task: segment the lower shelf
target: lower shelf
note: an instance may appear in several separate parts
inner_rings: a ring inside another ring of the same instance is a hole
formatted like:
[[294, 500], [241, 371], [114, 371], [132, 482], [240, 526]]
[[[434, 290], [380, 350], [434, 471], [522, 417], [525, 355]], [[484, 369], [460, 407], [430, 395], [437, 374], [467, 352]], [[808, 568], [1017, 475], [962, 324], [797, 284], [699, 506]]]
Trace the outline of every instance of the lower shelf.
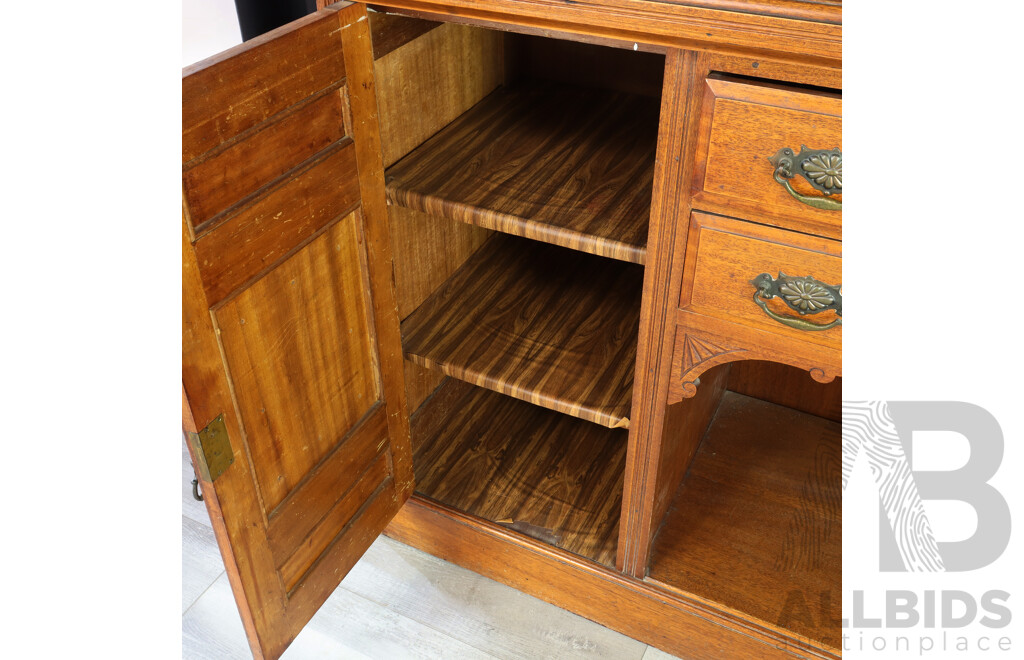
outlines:
[[727, 392], [654, 542], [648, 581], [759, 620], [769, 627], [837, 650], [840, 644], [842, 572], [841, 428], [838, 423], [732, 392]]
[[608, 566], [614, 566], [620, 514], [628, 431], [621, 429], [610, 429], [449, 378], [411, 417], [416, 485], [418, 494]]

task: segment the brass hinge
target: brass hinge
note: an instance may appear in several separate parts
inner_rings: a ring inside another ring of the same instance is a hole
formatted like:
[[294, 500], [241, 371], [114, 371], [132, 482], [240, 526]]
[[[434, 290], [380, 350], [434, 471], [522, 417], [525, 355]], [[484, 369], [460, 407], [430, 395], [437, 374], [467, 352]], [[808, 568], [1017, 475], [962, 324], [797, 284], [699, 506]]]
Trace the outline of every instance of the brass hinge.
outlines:
[[197, 460], [195, 465], [203, 479], [211, 482], [217, 479], [233, 463], [233, 454], [223, 416], [219, 415], [204, 428], [197, 433], [188, 433], [189, 441]]

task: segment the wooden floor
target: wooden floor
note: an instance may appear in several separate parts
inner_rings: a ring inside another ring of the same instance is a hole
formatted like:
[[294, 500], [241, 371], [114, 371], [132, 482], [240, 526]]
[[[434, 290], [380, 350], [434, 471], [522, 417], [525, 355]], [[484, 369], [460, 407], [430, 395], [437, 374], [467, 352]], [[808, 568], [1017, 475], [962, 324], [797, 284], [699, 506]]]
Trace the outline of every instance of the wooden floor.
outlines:
[[[515, 590], [382, 536], [369, 550], [283, 656], [286, 660], [336, 658], [461, 658], [606, 658], [620, 660], [670, 660], [667, 654]], [[182, 449], [182, 658], [251, 658], [204, 505], [191, 499], [191, 467], [183, 444]]]

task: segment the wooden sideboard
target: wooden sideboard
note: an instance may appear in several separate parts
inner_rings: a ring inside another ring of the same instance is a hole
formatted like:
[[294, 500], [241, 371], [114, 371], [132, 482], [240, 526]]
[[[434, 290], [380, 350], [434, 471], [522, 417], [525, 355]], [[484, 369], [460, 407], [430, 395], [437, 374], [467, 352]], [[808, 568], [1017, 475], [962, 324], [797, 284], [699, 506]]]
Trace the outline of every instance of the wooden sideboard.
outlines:
[[841, 5], [822, 0], [530, 0], [391, 0], [383, 5], [338, 3], [183, 71], [183, 425], [254, 656], [277, 658], [381, 532], [687, 659], [840, 656], [841, 514], [839, 401], [841, 392]]

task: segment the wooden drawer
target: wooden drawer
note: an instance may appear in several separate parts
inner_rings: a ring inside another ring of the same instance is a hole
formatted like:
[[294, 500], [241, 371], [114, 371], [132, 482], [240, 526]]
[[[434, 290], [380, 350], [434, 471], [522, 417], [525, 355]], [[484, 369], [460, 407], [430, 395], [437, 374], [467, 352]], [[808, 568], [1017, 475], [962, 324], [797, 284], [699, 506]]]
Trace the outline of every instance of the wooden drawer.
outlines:
[[[736, 79], [709, 77], [706, 81], [694, 176], [694, 207], [841, 240], [841, 211], [815, 208], [796, 198], [775, 179], [775, 166], [769, 159], [786, 147], [797, 156], [810, 150], [841, 149], [842, 129], [842, 100], [838, 93], [800, 89]], [[838, 154], [839, 182], [822, 178], [822, 184], [838, 184], [838, 192], [826, 195], [797, 173], [788, 181], [796, 193], [812, 200], [841, 200], [841, 158]], [[828, 167], [835, 169], [835, 154], [828, 154]], [[792, 169], [799, 170], [801, 158], [797, 158]], [[827, 155], [819, 154], [814, 158], [819, 161]]]
[[[768, 340], [784, 353], [793, 340], [841, 351], [842, 322], [822, 330], [809, 330], [792, 327], [770, 316], [823, 326], [835, 323], [840, 318], [835, 310], [827, 307], [817, 312], [802, 315], [785, 304], [779, 294], [763, 303], [767, 311], [753, 299], [756, 288], [752, 281], [766, 273], [775, 280], [782, 274], [791, 277], [812, 278], [830, 286], [840, 286], [842, 273], [841, 242], [738, 220], [694, 212], [691, 217], [687, 246], [683, 285], [679, 306], [681, 310], [770, 333]], [[824, 304], [830, 294], [827, 289], [816, 290], [813, 284], [794, 283], [787, 291], [792, 298], [794, 287]]]

